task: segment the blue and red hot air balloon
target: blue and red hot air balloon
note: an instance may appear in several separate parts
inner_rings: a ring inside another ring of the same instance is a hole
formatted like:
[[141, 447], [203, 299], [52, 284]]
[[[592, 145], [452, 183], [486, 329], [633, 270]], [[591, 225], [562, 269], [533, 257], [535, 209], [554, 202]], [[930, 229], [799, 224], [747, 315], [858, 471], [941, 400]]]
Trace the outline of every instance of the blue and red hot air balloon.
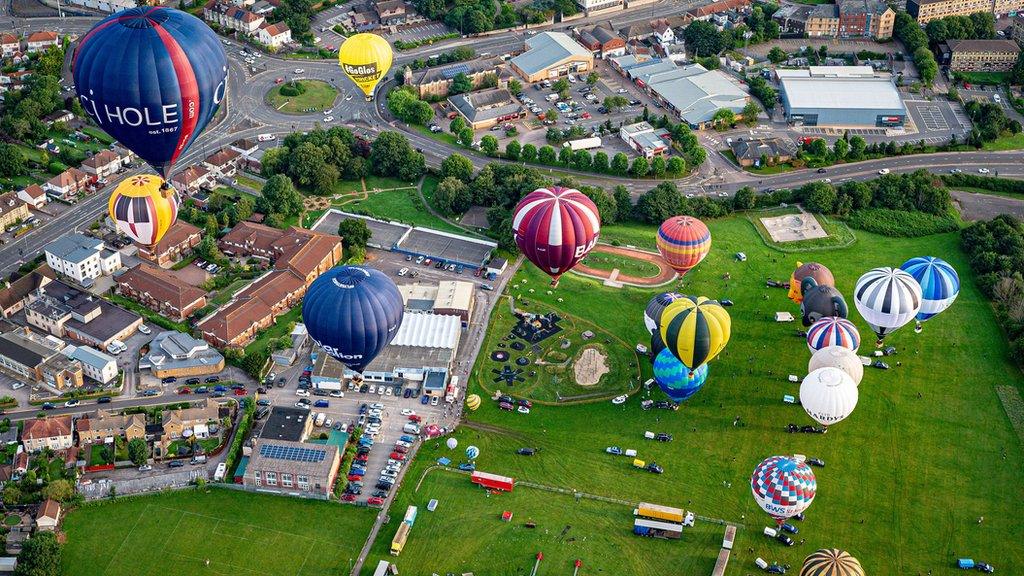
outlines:
[[362, 266], [340, 266], [332, 269], [318, 277], [309, 288], [303, 302], [302, 317], [309, 336], [330, 355], [360, 374], [366, 367], [397, 334], [404, 315], [403, 299], [396, 285], [384, 274], [374, 269]]
[[689, 216], [673, 216], [663, 222], [659, 228], [656, 240], [657, 247], [663, 258], [669, 265], [681, 275], [685, 274], [700, 263], [710, 251], [712, 238], [709, 230], [703, 222], [696, 218]]
[[787, 456], [771, 456], [758, 464], [751, 476], [751, 490], [757, 504], [781, 525], [787, 519], [801, 513], [809, 507], [816, 494], [816, 477], [806, 462]]
[[860, 343], [859, 331], [852, 322], [844, 318], [833, 316], [826, 316], [813, 323], [807, 332], [807, 343], [812, 354], [816, 351], [831, 346], [840, 346], [857, 353]]
[[521, 252], [540, 269], [553, 278], [552, 285], [556, 285], [560, 276], [572, 268], [590, 252], [596, 244], [600, 233], [600, 217], [597, 207], [587, 196], [575, 189], [555, 187], [550, 189], [540, 188], [526, 195], [513, 210], [513, 230], [516, 243]]
[[85, 111], [105, 131], [148, 163], [167, 181], [174, 164], [213, 118], [225, 93], [227, 73], [226, 55], [215, 33], [198, 18], [179, 10], [157, 6], [147, 6], [125, 10], [111, 15], [96, 24], [80, 41], [72, 62], [72, 70], [77, 94]]

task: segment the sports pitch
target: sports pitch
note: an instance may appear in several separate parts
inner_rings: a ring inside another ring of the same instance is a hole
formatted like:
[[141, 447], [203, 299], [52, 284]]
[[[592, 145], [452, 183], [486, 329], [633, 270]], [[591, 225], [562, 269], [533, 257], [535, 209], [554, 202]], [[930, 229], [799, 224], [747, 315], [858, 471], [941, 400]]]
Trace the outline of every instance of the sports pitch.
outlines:
[[[537, 574], [571, 573], [571, 560], [581, 558], [585, 574], [651, 574], [711, 574], [722, 532], [718, 524], [701, 525], [682, 541], [653, 541], [632, 536], [630, 512], [625, 506], [584, 501], [576, 511], [574, 499], [521, 485], [510, 495], [486, 497], [464, 477], [433, 471], [415, 493], [421, 471], [442, 454], [460, 463], [466, 444], [479, 446], [478, 469], [529, 481], [633, 502], [646, 501], [692, 509], [696, 514], [741, 524], [727, 575], [755, 573], [754, 557], [799, 566], [804, 557], [819, 547], [841, 547], [860, 558], [868, 574], [953, 574], [958, 556], [994, 563], [1000, 573], [1024, 573], [1024, 497], [1022, 444], [999, 400], [995, 387], [1011, 384], [1020, 392], [1021, 373], [1010, 361], [990, 305], [977, 290], [956, 234], [896, 240], [856, 231], [857, 242], [846, 248], [786, 254], [767, 247], [749, 220], [739, 217], [708, 222], [714, 238], [711, 255], [682, 281], [664, 288], [732, 300], [733, 337], [723, 355], [711, 364], [708, 384], [677, 412], [639, 409], [640, 393], [620, 407], [606, 401], [573, 406], [535, 406], [530, 415], [502, 412], [488, 399], [457, 433], [460, 446], [454, 451], [427, 443], [401, 489], [391, 516], [402, 516], [405, 505], [439, 497], [442, 503], [434, 514], [422, 510], [404, 553], [394, 560], [402, 573], [527, 574], [538, 550], [553, 560]], [[964, 286], [954, 307], [926, 324], [922, 335], [906, 326], [885, 340], [899, 349], [890, 370], [867, 369], [854, 414], [822, 435], [785, 433], [786, 423], [813, 423], [800, 407], [782, 403], [783, 394], [796, 394], [800, 385], [787, 382], [788, 374], [805, 375], [809, 354], [798, 323], [774, 323], [774, 311], [798, 312], [781, 289], [765, 288], [765, 279], [787, 280], [797, 260], [822, 262], [833, 270], [863, 339], [862, 352], [871, 352], [875, 338], [853, 307], [852, 288], [860, 274], [875, 266], [899, 264], [917, 254], [945, 257], [959, 271]], [[819, 489], [791, 549], [760, 535], [771, 519], [755, 505], [749, 490], [749, 473], [767, 455], [795, 453], [821, 458], [828, 466], [815, 469]], [[648, 299], [659, 290], [609, 289], [592, 280], [566, 275], [551, 296], [538, 290], [531, 298], [538, 305], [589, 320], [630, 344], [648, 341], [641, 314]], [[602, 238], [642, 246], [653, 243], [653, 227], [607, 227]], [[664, 475], [633, 469], [628, 458], [604, 454], [605, 446], [639, 449], [639, 459], [663, 465]], [[367, 567], [386, 557], [393, 525], [376, 542]], [[515, 276], [536, 287], [545, 277], [527, 264]], [[673, 433], [675, 441], [661, 444], [643, 439], [644, 430]], [[554, 537], [567, 523], [579, 538], [569, 543]], [[499, 521], [496, 512], [507, 509], [515, 513], [511, 526]], [[534, 457], [515, 455], [519, 447], [542, 448]], [[532, 517], [538, 529], [516, 529]], [[740, 250], [748, 255], [745, 263], [733, 258]], [[643, 360], [644, 379], [650, 374], [650, 363]], [[490, 361], [482, 354], [476, 368]]]
[[212, 489], [208, 491], [190, 490], [135, 498], [89, 506], [71, 513], [62, 522], [68, 537], [62, 556], [62, 572], [68, 576], [228, 575], [235, 576], [262, 575], [316, 576], [347, 573], [349, 564], [364, 542], [374, 518], [373, 510], [344, 507], [331, 503], [250, 493], [225, 489]]

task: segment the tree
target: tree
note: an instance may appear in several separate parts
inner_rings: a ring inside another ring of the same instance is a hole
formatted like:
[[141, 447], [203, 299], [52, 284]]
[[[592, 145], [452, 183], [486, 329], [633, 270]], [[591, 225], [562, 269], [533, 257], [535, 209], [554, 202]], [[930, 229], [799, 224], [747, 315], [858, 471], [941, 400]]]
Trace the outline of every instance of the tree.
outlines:
[[922, 81], [926, 86], [931, 86], [938, 72], [938, 65], [932, 53], [925, 45], [913, 51], [913, 60]]
[[467, 127], [465, 120], [460, 116], [456, 116], [450, 123], [449, 130], [452, 134], [459, 135], [462, 129]]
[[613, 95], [604, 98], [601, 104], [611, 112], [627, 105], [629, 102], [626, 98], [620, 95]]
[[572, 155], [572, 166], [576, 169], [582, 171], [588, 171], [592, 168], [593, 160], [590, 154], [587, 150], [577, 150]]
[[451, 86], [449, 90], [450, 94], [459, 94], [471, 91], [472, 89], [472, 82], [465, 73], [459, 72], [453, 77]]
[[562, 78], [553, 83], [552, 87], [552, 91], [557, 93], [561, 95], [567, 93], [569, 89], [569, 84], [566, 78]]
[[593, 156], [592, 166], [594, 171], [600, 173], [606, 173], [609, 169], [609, 159], [607, 153], [598, 150]]
[[242, 368], [246, 373], [255, 378], [258, 378], [260, 373], [267, 362], [268, 358], [268, 354], [264, 351], [247, 353], [241, 362]]
[[351, 218], [340, 221], [338, 228], [338, 234], [341, 239], [343, 247], [346, 251], [356, 248], [365, 249], [371, 237], [372, 233], [365, 221], [357, 218]]
[[514, 94], [518, 94], [522, 92], [523, 88], [521, 82], [514, 78], [509, 80], [508, 85], [508, 89], [510, 93]]
[[567, 146], [559, 147], [558, 160], [559, 164], [565, 166], [569, 166], [572, 160], [573, 154], [571, 148]]
[[848, 155], [851, 159], [856, 160], [863, 158], [866, 145], [866, 141], [860, 135], [855, 135], [850, 138], [850, 150]]
[[833, 146], [833, 150], [834, 154], [837, 159], [844, 159], [848, 155], [850, 147], [849, 143], [844, 139], [840, 138], [835, 142]]
[[27, 173], [27, 163], [26, 159], [19, 149], [14, 144], [0, 143], [0, 177], [10, 177], [22, 175]]
[[468, 186], [465, 182], [453, 177], [447, 177], [440, 182], [437, 187], [434, 194], [434, 203], [438, 210], [447, 215], [453, 215], [465, 212], [472, 203], [472, 195]]
[[429, 104], [419, 99], [413, 88], [408, 86], [404, 86], [390, 92], [387, 98], [388, 109], [394, 116], [407, 123], [422, 125], [430, 121], [434, 115], [433, 110]]
[[1008, 79], [1009, 83], [1019, 85], [1024, 83], [1024, 51], [1021, 51], [1014, 66], [1009, 73], [1009, 77]]
[[59, 46], [51, 46], [40, 56], [37, 62], [35, 73], [55, 77], [60, 77], [65, 57], [65, 51]]
[[287, 176], [279, 174], [271, 177], [265, 183], [260, 196], [256, 201], [256, 209], [265, 214], [278, 213], [288, 216], [297, 215], [302, 211], [303, 203], [302, 197]]
[[420, 154], [413, 150], [405, 136], [397, 132], [391, 131], [385, 131], [380, 133], [371, 145], [371, 150], [369, 159], [372, 172], [382, 176], [394, 176], [399, 175], [403, 166], [415, 161], [413, 156]]
[[594, 86], [599, 80], [599, 76], [595, 71], [591, 71], [588, 75], [586, 79], [586, 83], [591, 86]]
[[458, 139], [459, 143], [466, 147], [470, 147], [473, 143], [474, 133], [472, 129], [468, 126], [461, 129], [458, 134]]
[[616, 223], [617, 219], [617, 215], [616, 204], [612, 197], [601, 188], [588, 186], [579, 187], [578, 185], [573, 185], [569, 187], [576, 187], [590, 199], [593, 201], [598, 210], [601, 224], [607, 225]]
[[800, 189], [801, 194], [804, 198], [804, 205], [807, 210], [811, 212], [823, 214], [830, 214], [834, 212], [838, 198], [835, 190], [830, 184], [823, 182], [814, 182], [803, 185]]
[[666, 168], [668, 173], [675, 176], [681, 175], [686, 169], [686, 162], [681, 157], [673, 156], [668, 159]]
[[559, 113], [555, 108], [551, 108], [546, 112], [544, 114], [546, 120], [550, 120], [554, 121], [558, 119]]
[[714, 24], [706, 21], [697, 20], [688, 25], [684, 31], [684, 37], [687, 47], [697, 56], [709, 56], [718, 54], [724, 47], [723, 38]]
[[634, 212], [641, 221], [650, 224], [659, 224], [670, 217], [684, 212], [683, 198], [673, 182], [663, 182], [654, 188], [642, 194], [638, 200]]
[[732, 126], [735, 122], [735, 114], [732, 110], [725, 108], [721, 108], [715, 112], [712, 118], [712, 124], [718, 128], [723, 129]]
[[554, 165], [557, 160], [557, 155], [553, 147], [546, 145], [540, 148], [538, 152], [538, 161], [543, 164], [548, 165]]
[[649, 163], [645, 157], [641, 156], [635, 158], [630, 169], [630, 172], [634, 177], [639, 178], [646, 176], [649, 171], [650, 167]]
[[141, 438], [135, 438], [128, 442], [128, 446], [127, 446], [129, 458], [135, 466], [141, 466], [145, 464], [149, 457], [149, 446], [145, 440]]
[[769, 59], [773, 64], [777, 64], [782, 62], [788, 59], [788, 55], [785, 51], [778, 47], [773, 47], [768, 53], [767, 55]]
[[613, 198], [616, 204], [617, 220], [621, 222], [632, 218], [633, 214], [633, 208], [631, 195], [626, 187], [618, 184], [613, 191]]
[[523, 146], [521, 156], [523, 161], [530, 163], [537, 161], [537, 149], [535, 145], [528, 143]]
[[754, 208], [756, 201], [756, 194], [752, 187], [745, 186], [737, 190], [733, 199], [733, 208], [736, 210], [748, 210]]
[[37, 532], [32, 538], [26, 541], [17, 557], [17, 566], [14, 572], [15, 576], [61, 576], [61, 547], [53, 532]]
[[653, 176], [657, 178], [660, 178], [664, 176], [667, 170], [667, 166], [665, 158], [662, 156], [656, 156], [650, 163], [650, 171]]
[[758, 121], [758, 115], [760, 114], [761, 110], [760, 106], [755, 102], [751, 101], [746, 104], [742, 111], [742, 115], [747, 125], [752, 126], [756, 125]]
[[625, 153], [619, 152], [614, 155], [611, 162], [611, 173], [618, 175], [625, 175], [629, 170], [629, 160]]
[[515, 161], [519, 160], [521, 152], [521, 147], [520, 143], [516, 140], [510, 140], [506, 146], [505, 152], [505, 156], [508, 160]]
[[817, 138], [812, 140], [807, 147], [809, 154], [810, 154], [818, 158], [822, 158], [826, 157], [828, 153], [828, 149], [826, 141], [821, 138]]
[[295, 149], [290, 158], [289, 163], [289, 174], [297, 181], [299, 185], [306, 186], [311, 184], [316, 174], [322, 171], [326, 164], [326, 154], [324, 150], [311, 142], [304, 142]]
[[498, 153], [499, 144], [496, 138], [489, 134], [483, 136], [481, 140], [481, 149], [487, 156], [496, 157]]

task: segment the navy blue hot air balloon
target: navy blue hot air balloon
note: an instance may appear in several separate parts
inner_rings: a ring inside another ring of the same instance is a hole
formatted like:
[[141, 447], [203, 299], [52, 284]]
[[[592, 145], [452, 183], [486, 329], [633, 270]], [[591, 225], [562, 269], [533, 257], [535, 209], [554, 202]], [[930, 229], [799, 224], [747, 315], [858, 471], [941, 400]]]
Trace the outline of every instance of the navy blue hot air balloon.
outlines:
[[218, 38], [206, 24], [190, 14], [174, 9], [157, 6], [147, 6], [125, 10], [111, 15], [96, 24], [80, 41], [71, 64], [76, 91], [83, 108], [100, 127], [148, 163], [166, 180], [173, 165], [213, 118], [225, 93], [227, 73], [227, 59]]
[[317, 278], [305, 294], [302, 312], [303, 321], [310, 337], [329, 354], [359, 374], [396, 336], [404, 315], [403, 299], [395, 283], [377, 269], [361, 266], [342, 266], [331, 269]]

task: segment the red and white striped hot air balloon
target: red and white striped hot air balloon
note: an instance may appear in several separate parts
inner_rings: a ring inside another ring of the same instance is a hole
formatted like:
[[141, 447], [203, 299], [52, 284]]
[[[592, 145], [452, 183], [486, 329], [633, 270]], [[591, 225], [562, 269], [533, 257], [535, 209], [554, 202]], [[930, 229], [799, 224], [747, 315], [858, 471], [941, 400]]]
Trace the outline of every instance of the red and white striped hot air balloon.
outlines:
[[572, 268], [591, 251], [597, 242], [600, 230], [600, 217], [597, 207], [590, 199], [578, 190], [558, 187], [542, 188], [528, 194], [519, 202], [513, 211], [513, 229], [516, 243], [521, 252], [535, 265], [553, 278], [552, 285], [556, 285], [560, 276]]

